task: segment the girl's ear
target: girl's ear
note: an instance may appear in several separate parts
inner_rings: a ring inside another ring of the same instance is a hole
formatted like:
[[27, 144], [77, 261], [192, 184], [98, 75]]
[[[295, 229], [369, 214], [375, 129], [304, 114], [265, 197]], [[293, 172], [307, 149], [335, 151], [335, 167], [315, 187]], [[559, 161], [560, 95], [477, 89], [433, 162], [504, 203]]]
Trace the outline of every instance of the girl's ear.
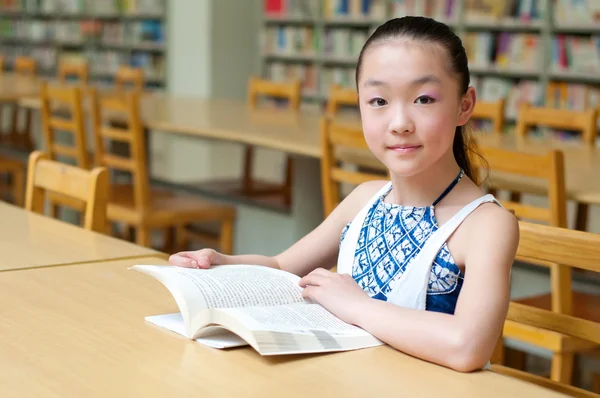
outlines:
[[457, 126], [462, 126], [466, 124], [469, 120], [473, 112], [475, 106], [476, 100], [476, 94], [474, 88], [470, 86], [465, 94], [461, 97], [460, 102], [460, 106], [458, 122]]

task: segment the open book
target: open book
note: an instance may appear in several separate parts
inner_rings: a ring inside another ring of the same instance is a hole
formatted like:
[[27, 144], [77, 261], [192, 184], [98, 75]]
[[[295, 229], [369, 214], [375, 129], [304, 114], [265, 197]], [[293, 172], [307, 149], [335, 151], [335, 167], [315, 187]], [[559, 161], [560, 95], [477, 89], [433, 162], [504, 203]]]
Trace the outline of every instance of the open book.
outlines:
[[249, 344], [262, 355], [273, 355], [341, 351], [383, 345], [381, 341], [362, 329], [344, 322], [317, 304], [304, 299], [301, 294], [302, 289], [298, 284], [300, 277], [284, 271], [260, 266], [244, 265], [231, 265], [219, 266], [208, 269], [199, 269], [165, 266], [134, 265], [131, 269], [147, 274], [159, 280], [172, 294], [179, 308], [179, 313], [145, 317], [149, 322], [215, 348], [226, 348]]

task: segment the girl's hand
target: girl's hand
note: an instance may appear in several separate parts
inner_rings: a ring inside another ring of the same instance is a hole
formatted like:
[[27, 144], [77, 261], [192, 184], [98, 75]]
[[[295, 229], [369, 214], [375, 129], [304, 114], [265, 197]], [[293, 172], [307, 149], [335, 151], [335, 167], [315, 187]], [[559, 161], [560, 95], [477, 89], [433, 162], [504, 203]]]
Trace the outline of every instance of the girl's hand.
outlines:
[[348, 323], [355, 324], [354, 320], [365, 304], [368, 304], [370, 298], [358, 285], [350, 275], [346, 274], [339, 274], [320, 268], [310, 273], [301, 279], [299, 283], [304, 289], [302, 293], [303, 297], [312, 299], [320, 304], [334, 315]]
[[204, 249], [196, 251], [184, 251], [171, 255], [168, 262], [172, 265], [191, 268], [201, 268], [205, 269], [210, 267], [212, 265], [220, 265], [225, 264], [224, 255], [212, 249]]

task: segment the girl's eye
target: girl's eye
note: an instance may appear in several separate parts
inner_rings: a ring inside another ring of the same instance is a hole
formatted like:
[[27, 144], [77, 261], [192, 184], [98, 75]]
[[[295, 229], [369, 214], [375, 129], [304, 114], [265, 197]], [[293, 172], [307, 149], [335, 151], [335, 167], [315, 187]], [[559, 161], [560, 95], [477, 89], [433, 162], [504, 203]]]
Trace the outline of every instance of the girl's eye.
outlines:
[[369, 101], [370, 106], [371, 105], [377, 107], [381, 107], [386, 105], [387, 103], [388, 102], [381, 98], [375, 98]]
[[427, 96], [419, 96], [415, 101], [416, 103], [421, 104], [430, 104], [436, 101], [435, 100], [435, 99], [431, 97]]

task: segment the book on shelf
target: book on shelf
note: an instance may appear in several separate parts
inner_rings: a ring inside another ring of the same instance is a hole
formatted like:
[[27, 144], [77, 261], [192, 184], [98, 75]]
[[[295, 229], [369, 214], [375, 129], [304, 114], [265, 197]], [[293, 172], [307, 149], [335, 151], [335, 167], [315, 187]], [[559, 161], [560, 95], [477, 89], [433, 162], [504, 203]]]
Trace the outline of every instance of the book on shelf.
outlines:
[[262, 355], [276, 355], [343, 351], [378, 346], [384, 343], [362, 329], [344, 322], [317, 304], [302, 298], [302, 289], [298, 284], [300, 277], [281, 270], [251, 265], [233, 265], [219, 266], [208, 269], [196, 269], [171, 266], [157, 266], [135, 265], [130, 268], [148, 275], [160, 281], [172, 294], [179, 309], [177, 313], [145, 317], [148, 322], [217, 349], [249, 345]]
[[501, 21], [517, 21], [521, 22], [542, 21], [546, 12], [546, 0], [507, 0], [503, 1], [489, 0], [465, 0], [465, 11], [464, 15], [466, 23], [495, 23]]
[[464, 45], [470, 65], [473, 69], [494, 67], [499, 70], [506, 70], [538, 72], [540, 68], [541, 43], [540, 36], [536, 34], [529, 34], [506, 32], [495, 33], [491, 32], [470, 32], [465, 35]]
[[316, 18], [318, 14], [319, 2], [321, 0], [263, 0], [263, 12], [269, 17], [303, 18], [309, 19]]
[[325, 19], [338, 20], [364, 20], [365, 18], [369, 20], [381, 20], [385, 18], [386, 14], [386, 0], [324, 0], [323, 5], [323, 15]]
[[553, 0], [554, 2], [553, 6], [554, 22], [555, 26], [567, 25], [570, 26], [595, 26], [597, 31], [600, 20], [600, 1], [594, 0]]
[[574, 72], [578, 72], [586, 74], [596, 74], [600, 73], [600, 34], [583, 37], [579, 36], [568, 36], [560, 34], [552, 38], [551, 45], [551, 58], [550, 67], [552, 71], [557, 72], [565, 71]]
[[457, 2], [460, 0], [394, 0], [392, 3], [392, 17], [415, 16], [419, 15], [433, 18], [442, 22], [453, 23], [457, 21]]

